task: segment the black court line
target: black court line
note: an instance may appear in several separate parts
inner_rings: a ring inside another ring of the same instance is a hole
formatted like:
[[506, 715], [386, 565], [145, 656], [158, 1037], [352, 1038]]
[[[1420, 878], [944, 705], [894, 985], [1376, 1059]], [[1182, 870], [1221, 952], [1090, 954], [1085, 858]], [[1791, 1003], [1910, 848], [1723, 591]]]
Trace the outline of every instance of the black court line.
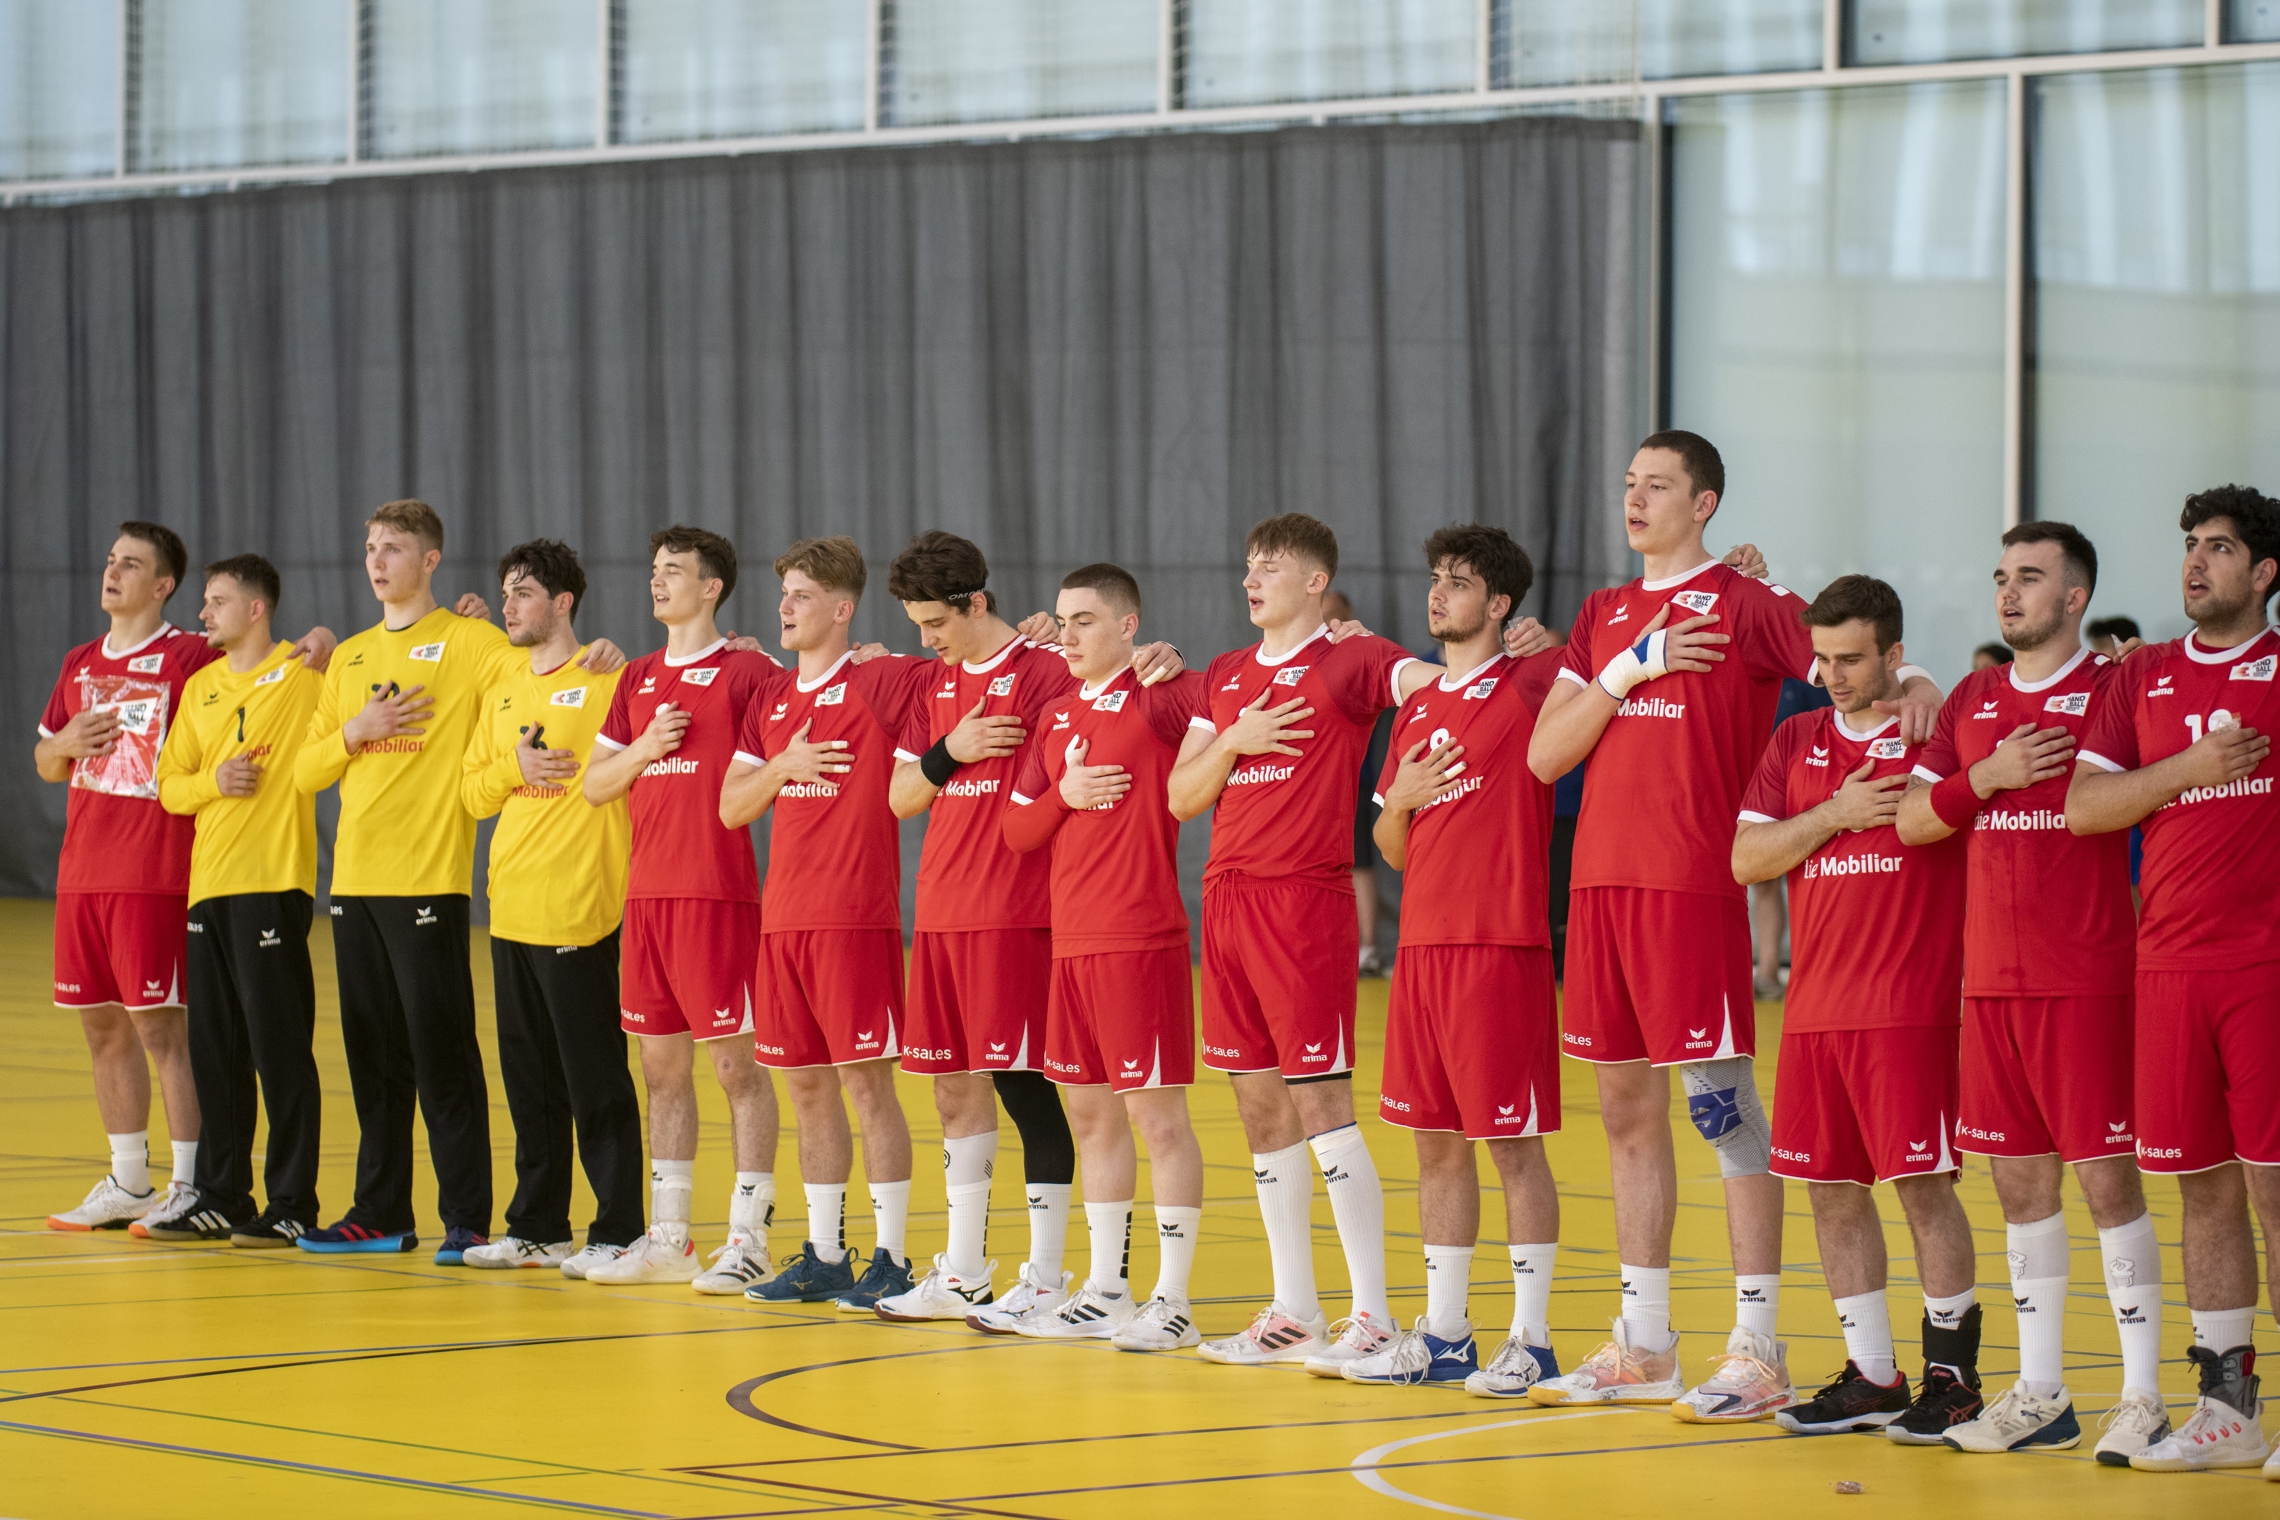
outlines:
[[759, 1408], [752, 1400], [753, 1391], [773, 1382], [799, 1374], [885, 1361], [960, 1354], [1000, 1349], [990, 1342], [923, 1350], [904, 1350], [814, 1363], [759, 1375], [732, 1387], [725, 1396], [730, 1407], [742, 1415], [780, 1429], [836, 1441], [876, 1448], [898, 1454], [925, 1453], [928, 1448], [843, 1434], [790, 1421]]

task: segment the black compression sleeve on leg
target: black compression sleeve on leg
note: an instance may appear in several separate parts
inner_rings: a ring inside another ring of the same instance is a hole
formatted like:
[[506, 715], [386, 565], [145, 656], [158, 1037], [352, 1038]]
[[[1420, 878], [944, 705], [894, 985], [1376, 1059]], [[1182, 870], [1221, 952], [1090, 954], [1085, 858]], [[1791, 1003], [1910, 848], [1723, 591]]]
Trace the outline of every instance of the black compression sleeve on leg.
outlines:
[[1072, 1136], [1056, 1089], [1040, 1071], [1009, 1071], [992, 1074], [997, 1097], [1018, 1131], [1024, 1151], [1024, 1180], [1029, 1183], [1068, 1184], [1074, 1181], [1076, 1159]]

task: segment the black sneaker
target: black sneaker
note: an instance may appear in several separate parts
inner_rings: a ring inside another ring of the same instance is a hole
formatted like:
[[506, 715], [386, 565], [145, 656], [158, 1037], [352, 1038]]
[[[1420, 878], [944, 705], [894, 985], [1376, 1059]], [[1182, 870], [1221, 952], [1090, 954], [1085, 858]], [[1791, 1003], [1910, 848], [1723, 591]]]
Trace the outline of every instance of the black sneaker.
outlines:
[[487, 1236], [466, 1227], [448, 1227], [443, 1241], [433, 1257], [434, 1264], [441, 1266], [464, 1266], [464, 1251], [489, 1243]]
[[308, 1233], [310, 1226], [296, 1219], [280, 1216], [265, 1210], [246, 1223], [232, 1229], [229, 1235], [231, 1246], [253, 1249], [288, 1249], [294, 1247], [302, 1235]]
[[1896, 1443], [1936, 1446], [1945, 1444], [1945, 1437], [1953, 1427], [1977, 1419], [1984, 1410], [1984, 1401], [1974, 1369], [1961, 1376], [1945, 1365], [1928, 1365], [1916, 1399], [1903, 1416], [1887, 1425], [1885, 1435]]
[[1796, 1434], [1874, 1433], [1907, 1412], [1911, 1404], [1906, 1376], [1899, 1374], [1891, 1385], [1880, 1385], [1867, 1379], [1849, 1358], [1841, 1374], [1810, 1400], [1775, 1412], [1775, 1421], [1781, 1429]]
[[146, 1226], [148, 1238], [175, 1241], [218, 1241], [228, 1239], [236, 1228], [250, 1220], [250, 1210], [245, 1219], [234, 1220], [207, 1195], [199, 1193], [190, 1204], [174, 1217]]
[[874, 1313], [880, 1299], [910, 1292], [914, 1285], [909, 1260], [897, 1263], [884, 1247], [878, 1247], [864, 1274], [849, 1290], [837, 1296], [834, 1304], [841, 1312]]

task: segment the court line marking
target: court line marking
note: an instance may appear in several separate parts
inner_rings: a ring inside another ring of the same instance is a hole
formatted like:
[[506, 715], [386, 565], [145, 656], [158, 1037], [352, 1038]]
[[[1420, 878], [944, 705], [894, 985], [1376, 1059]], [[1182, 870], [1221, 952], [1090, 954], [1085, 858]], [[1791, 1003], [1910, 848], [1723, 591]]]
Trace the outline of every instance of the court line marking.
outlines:
[[1462, 1507], [1413, 1495], [1397, 1487], [1376, 1468], [1391, 1454], [1423, 1444], [1486, 1431], [1607, 1416], [1621, 1411], [1602, 1409], [1530, 1419], [1523, 1418], [1413, 1436], [1382, 1444], [1355, 1456], [1348, 1469], [1361, 1485], [1383, 1496], [1426, 1509], [1476, 1520], [1514, 1520], [1507, 1516]]

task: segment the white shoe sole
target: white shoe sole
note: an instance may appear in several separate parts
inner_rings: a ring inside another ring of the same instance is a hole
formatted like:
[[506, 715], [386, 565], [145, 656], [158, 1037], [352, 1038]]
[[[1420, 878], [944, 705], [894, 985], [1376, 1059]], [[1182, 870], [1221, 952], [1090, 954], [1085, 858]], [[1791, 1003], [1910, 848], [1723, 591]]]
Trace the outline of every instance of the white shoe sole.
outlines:
[[[1262, 1355], [1223, 1352], [1210, 1343], [1200, 1344], [1197, 1349], [1200, 1358], [1217, 1364], [1236, 1366], [1301, 1366], [1309, 1360], [1321, 1356], [1318, 1341], [1312, 1348], [1303, 1346], [1281, 1352]], [[1342, 1372], [1329, 1375], [1342, 1377]]]
[[1653, 1384], [1630, 1385], [1615, 1389], [1585, 1393], [1564, 1389], [1549, 1388], [1545, 1382], [1530, 1386], [1529, 1396], [1533, 1402], [1550, 1407], [1609, 1404], [1614, 1405], [1670, 1405], [1687, 1391], [1681, 1382], [1672, 1380]]

